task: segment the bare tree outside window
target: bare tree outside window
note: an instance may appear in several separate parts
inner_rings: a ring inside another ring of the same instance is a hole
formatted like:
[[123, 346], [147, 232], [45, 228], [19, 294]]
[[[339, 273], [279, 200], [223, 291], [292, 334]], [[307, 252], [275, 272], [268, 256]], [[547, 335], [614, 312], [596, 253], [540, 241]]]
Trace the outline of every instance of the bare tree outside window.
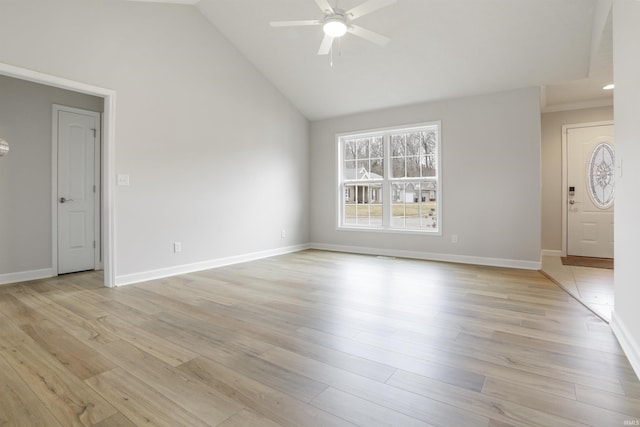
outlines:
[[392, 178], [415, 177], [435, 177], [436, 175], [437, 137], [435, 131], [397, 134], [391, 135], [392, 153]]

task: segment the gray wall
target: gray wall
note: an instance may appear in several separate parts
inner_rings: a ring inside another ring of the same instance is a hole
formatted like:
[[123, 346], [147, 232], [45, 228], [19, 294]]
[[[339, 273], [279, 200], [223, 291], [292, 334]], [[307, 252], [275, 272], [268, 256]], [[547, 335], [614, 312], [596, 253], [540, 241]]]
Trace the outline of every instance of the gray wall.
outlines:
[[638, 376], [640, 377], [640, 289], [638, 277], [638, 242], [640, 242], [640, 229], [638, 215], [640, 211], [640, 199], [638, 189], [640, 185], [640, 116], [640, 56], [637, 51], [640, 41], [640, 2], [633, 0], [616, 0], [614, 4], [613, 14], [614, 24], [614, 80], [616, 84], [614, 104], [616, 136], [616, 154], [622, 165], [622, 174], [616, 177], [615, 236], [615, 268], [614, 272], [615, 306], [612, 318], [612, 326]]
[[541, 115], [542, 132], [542, 250], [561, 251], [562, 247], [562, 170], [562, 125], [613, 120], [613, 106], [546, 113]]
[[52, 104], [60, 104], [88, 110], [102, 112], [103, 100], [99, 98], [2, 76], [0, 76], [0, 137], [10, 142], [10, 154], [0, 159], [0, 275], [51, 268], [51, 253], [52, 219], [51, 215], [52, 145]]
[[[117, 174], [130, 174], [130, 187], [115, 187], [115, 226], [116, 282], [133, 276], [251, 253], [275, 250], [308, 242], [308, 122], [195, 8], [187, 6], [111, 0], [12, 0], [3, 2], [0, 17], [0, 40], [11, 40], [0, 44], [0, 62], [113, 90], [116, 94], [115, 170]], [[173, 254], [173, 241], [182, 242], [183, 253]], [[286, 232], [286, 239], [280, 238], [283, 228]]]
[[[370, 253], [394, 253], [420, 257], [536, 268], [540, 260], [541, 205], [540, 186], [540, 124], [538, 89], [526, 89], [501, 93], [384, 110], [311, 123], [311, 238], [314, 243], [325, 247], [358, 249]], [[442, 122], [442, 156], [443, 202], [442, 236], [336, 230], [336, 163], [335, 134], [340, 133], [437, 120]], [[458, 244], [451, 243], [451, 234], [458, 234]]]

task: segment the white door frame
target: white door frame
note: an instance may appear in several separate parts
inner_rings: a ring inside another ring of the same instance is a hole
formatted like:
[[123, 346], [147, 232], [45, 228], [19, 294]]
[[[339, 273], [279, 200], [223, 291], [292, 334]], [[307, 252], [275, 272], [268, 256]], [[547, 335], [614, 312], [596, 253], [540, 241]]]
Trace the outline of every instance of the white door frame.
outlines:
[[569, 129], [592, 127], [611, 125], [615, 123], [611, 120], [607, 121], [604, 121], [581, 123], [566, 125], [562, 125], [562, 197], [561, 205], [562, 207], [562, 256], [567, 256], [568, 228], [568, 138], [567, 136]]
[[[0, 62], [0, 75], [6, 76], [64, 89], [104, 98], [102, 145], [101, 161], [102, 205], [101, 213], [103, 229], [102, 249], [105, 286], [112, 287], [116, 285], [115, 242], [115, 204], [114, 193], [115, 167], [115, 131], [116, 91], [91, 85], [6, 64]], [[52, 266], [57, 272], [57, 256], [56, 261]]]
[[58, 153], [59, 143], [58, 132], [59, 112], [67, 112], [95, 117], [96, 121], [95, 135], [98, 142], [96, 149], [96, 155], [94, 161], [94, 182], [96, 187], [94, 201], [94, 239], [96, 243], [94, 253], [94, 270], [102, 269], [101, 244], [102, 240], [101, 231], [101, 199], [102, 189], [100, 173], [102, 156], [101, 149], [102, 144], [101, 113], [57, 104], [52, 104], [52, 199], [52, 266], [54, 275], [59, 275], [58, 235], [58, 210], [59, 206], [58, 199], [59, 195], [58, 188]]

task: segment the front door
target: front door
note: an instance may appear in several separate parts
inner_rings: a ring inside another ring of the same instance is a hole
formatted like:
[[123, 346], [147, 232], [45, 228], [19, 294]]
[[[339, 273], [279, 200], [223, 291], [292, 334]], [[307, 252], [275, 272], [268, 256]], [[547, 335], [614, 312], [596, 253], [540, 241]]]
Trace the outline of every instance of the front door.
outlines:
[[58, 162], [57, 175], [57, 206], [58, 272], [60, 274], [96, 269], [97, 234], [95, 225], [99, 223], [97, 215], [99, 209], [97, 208], [99, 176], [96, 172], [96, 165], [99, 165], [99, 113], [55, 106], [54, 111], [54, 118], [57, 122], [57, 156]]
[[567, 129], [567, 175], [568, 179], [567, 238], [567, 255], [607, 258], [614, 258], [613, 235], [614, 220], [613, 205], [615, 193], [615, 173], [614, 128], [612, 124], [596, 126], [572, 128]]

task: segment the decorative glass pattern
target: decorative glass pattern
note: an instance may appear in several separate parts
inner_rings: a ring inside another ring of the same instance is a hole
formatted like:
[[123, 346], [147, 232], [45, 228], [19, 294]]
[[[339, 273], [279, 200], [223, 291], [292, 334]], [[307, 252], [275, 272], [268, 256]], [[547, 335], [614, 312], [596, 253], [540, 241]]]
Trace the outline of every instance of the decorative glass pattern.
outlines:
[[613, 147], [609, 144], [605, 142], [601, 142], [594, 148], [587, 166], [587, 178], [589, 189], [589, 194], [594, 204], [601, 209], [605, 209], [611, 206], [614, 200], [615, 190], [615, 156]]

